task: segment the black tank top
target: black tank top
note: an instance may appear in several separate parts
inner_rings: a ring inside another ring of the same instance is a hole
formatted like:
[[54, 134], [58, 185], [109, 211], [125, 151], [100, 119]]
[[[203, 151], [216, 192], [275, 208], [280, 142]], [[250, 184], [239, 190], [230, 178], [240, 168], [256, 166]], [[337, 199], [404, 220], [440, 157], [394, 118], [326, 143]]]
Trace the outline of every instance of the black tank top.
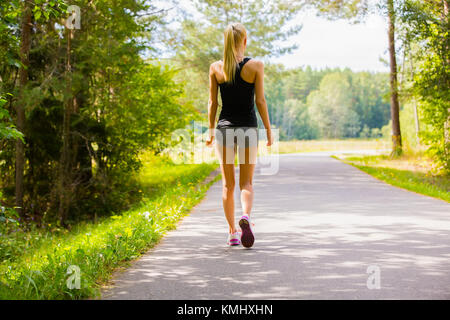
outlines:
[[237, 67], [235, 75], [235, 80], [231, 83], [227, 82], [219, 84], [222, 102], [222, 109], [218, 121], [217, 128], [244, 127], [257, 127], [257, 120], [254, 105], [254, 101], [255, 87], [254, 83], [249, 83], [242, 79], [240, 75], [241, 68], [252, 58], [246, 57]]

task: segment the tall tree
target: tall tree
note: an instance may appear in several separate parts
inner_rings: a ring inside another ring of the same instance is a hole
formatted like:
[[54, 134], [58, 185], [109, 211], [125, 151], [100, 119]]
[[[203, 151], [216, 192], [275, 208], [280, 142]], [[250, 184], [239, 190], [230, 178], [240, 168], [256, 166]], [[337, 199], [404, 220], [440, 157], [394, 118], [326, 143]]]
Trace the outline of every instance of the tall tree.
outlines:
[[388, 28], [389, 51], [390, 65], [390, 85], [391, 91], [390, 95], [392, 126], [392, 139], [393, 147], [391, 155], [396, 156], [401, 155], [402, 151], [402, 143], [400, 126], [399, 111], [398, 88], [397, 65], [396, 53], [395, 40], [395, 24], [396, 16], [395, 11], [394, 4], [393, 0], [387, 0]]
[[[21, 25], [20, 55], [19, 82], [19, 98], [16, 103], [15, 107], [16, 111], [16, 127], [20, 132], [24, 132], [25, 126], [25, 97], [24, 99], [26, 85], [28, 81], [29, 56], [31, 44], [32, 22], [32, 8], [34, 5], [34, 1], [30, 0], [23, 0], [23, 9]], [[25, 150], [24, 143], [20, 138], [16, 142], [16, 153], [15, 170], [16, 174], [15, 183], [15, 191], [16, 205], [20, 214], [23, 214], [23, 205], [24, 187], [23, 183], [25, 160]]]
[[398, 13], [405, 35], [405, 47], [412, 59], [414, 70], [412, 78], [412, 87], [410, 92], [418, 102], [421, 120], [424, 125], [421, 129], [420, 136], [421, 140], [427, 147], [427, 152], [435, 161], [437, 171], [450, 172], [450, 110], [449, 106], [450, 96], [450, 35], [450, 22], [448, 16], [448, 0], [432, 0], [428, 1], [412, 0], [404, 0], [403, 5], [399, 8]]
[[[388, 38], [390, 62], [390, 82], [391, 90], [390, 94], [391, 100], [392, 134], [392, 156], [396, 156], [402, 153], [402, 148], [401, 133], [399, 117], [398, 87], [397, 72], [397, 63], [395, 47], [395, 21], [396, 13], [394, 4], [394, 0], [385, 0], [384, 4], [378, 4], [377, 7], [382, 14], [387, 16], [388, 24]], [[360, 22], [368, 12], [372, 11], [370, 0], [330, 0], [322, 1], [318, 0], [313, 2], [321, 13], [332, 19], [339, 18], [344, 18], [351, 19], [355, 22]]]
[[61, 225], [65, 222], [70, 203], [70, 197], [72, 193], [71, 187], [72, 181], [71, 177], [72, 173], [72, 167], [71, 165], [73, 161], [71, 137], [71, 116], [74, 111], [74, 102], [75, 98], [72, 93], [72, 80], [71, 49], [72, 51], [71, 45], [74, 34], [74, 30], [68, 28], [66, 31], [67, 38], [66, 51], [66, 68], [65, 72], [66, 82], [66, 100], [64, 104], [64, 111], [62, 129], [62, 138], [63, 142], [59, 166], [59, 176], [58, 180], [59, 186], [58, 190], [59, 196], [59, 204], [58, 215]]

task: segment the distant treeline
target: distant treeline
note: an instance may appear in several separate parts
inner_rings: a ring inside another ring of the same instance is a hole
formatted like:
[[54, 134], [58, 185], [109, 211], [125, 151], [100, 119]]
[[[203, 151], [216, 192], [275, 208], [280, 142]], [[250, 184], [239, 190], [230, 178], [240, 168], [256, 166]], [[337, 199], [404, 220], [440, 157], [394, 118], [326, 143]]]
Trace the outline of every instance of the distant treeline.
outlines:
[[302, 139], [372, 137], [376, 138], [382, 135], [381, 128], [389, 122], [390, 116], [389, 93], [389, 77], [388, 73], [353, 72], [349, 69], [331, 69], [315, 70], [309, 67], [286, 70], [279, 66], [266, 66], [267, 78], [265, 84], [266, 96], [273, 125], [278, 128], [281, 140]]

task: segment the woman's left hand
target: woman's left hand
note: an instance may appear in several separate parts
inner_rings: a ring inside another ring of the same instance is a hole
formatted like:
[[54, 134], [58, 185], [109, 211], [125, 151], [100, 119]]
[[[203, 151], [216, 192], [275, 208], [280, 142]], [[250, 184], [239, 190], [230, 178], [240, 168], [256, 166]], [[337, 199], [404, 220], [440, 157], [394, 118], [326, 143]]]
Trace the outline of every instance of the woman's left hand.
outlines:
[[208, 146], [208, 147], [212, 145], [214, 138], [214, 136], [210, 136], [208, 140], [206, 142], [206, 146]]

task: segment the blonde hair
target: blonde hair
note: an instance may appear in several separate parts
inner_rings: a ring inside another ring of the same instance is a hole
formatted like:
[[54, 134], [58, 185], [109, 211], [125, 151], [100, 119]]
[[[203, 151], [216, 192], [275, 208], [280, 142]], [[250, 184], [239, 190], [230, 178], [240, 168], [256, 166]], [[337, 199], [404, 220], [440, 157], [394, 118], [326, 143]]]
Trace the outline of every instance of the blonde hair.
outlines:
[[223, 63], [223, 70], [226, 83], [227, 82], [233, 82], [235, 77], [236, 67], [238, 63], [236, 59], [237, 51], [237, 47], [243, 42], [246, 37], [246, 29], [242, 24], [238, 23], [230, 23], [226, 28], [224, 32], [224, 40]]

